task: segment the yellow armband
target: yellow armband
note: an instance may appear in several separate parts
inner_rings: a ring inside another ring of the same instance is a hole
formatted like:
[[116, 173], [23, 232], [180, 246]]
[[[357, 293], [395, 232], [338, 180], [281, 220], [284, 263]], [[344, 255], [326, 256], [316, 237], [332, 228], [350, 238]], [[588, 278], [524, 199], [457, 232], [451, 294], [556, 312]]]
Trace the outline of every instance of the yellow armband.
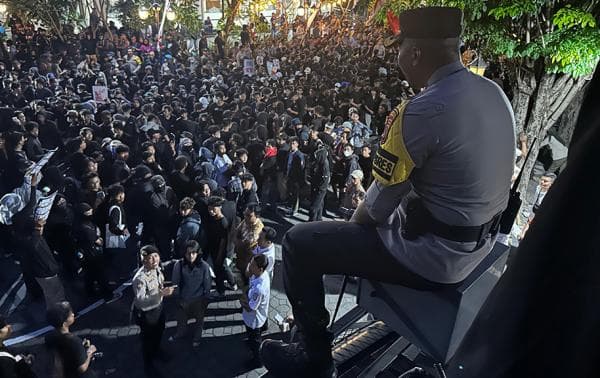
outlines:
[[403, 117], [408, 101], [404, 101], [393, 110], [387, 117], [384, 131], [381, 138], [380, 147], [374, 157], [373, 162], [373, 176], [382, 184], [386, 186], [397, 184], [406, 181], [410, 175], [415, 165], [406, 148], [402, 132], [403, 126]]

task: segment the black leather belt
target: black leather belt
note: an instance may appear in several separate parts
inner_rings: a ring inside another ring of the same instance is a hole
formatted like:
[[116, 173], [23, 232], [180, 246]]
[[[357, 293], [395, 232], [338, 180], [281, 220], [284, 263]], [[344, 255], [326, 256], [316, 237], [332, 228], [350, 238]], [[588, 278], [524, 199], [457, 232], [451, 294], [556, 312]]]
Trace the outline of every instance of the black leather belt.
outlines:
[[436, 219], [431, 216], [429, 220], [429, 232], [435, 235], [448, 240], [459, 242], [475, 242], [480, 243], [489, 234], [496, 235], [501, 215], [501, 213], [492, 218], [489, 222], [479, 226], [455, 226], [449, 225]]
[[409, 199], [406, 209], [406, 219], [403, 231], [403, 237], [408, 240], [413, 240], [423, 234], [430, 233], [445, 239], [458, 242], [476, 242], [478, 247], [489, 234], [495, 235], [498, 231], [502, 213], [497, 214], [489, 221], [484, 224], [477, 226], [461, 226], [449, 225], [436, 219], [424, 205], [421, 198], [417, 197]]

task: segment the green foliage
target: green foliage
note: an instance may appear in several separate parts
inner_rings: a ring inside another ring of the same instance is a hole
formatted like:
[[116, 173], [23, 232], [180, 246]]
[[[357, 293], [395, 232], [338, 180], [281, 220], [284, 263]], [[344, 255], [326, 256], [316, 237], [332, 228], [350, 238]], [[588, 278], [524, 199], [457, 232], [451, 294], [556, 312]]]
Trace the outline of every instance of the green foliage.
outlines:
[[511, 0], [507, 1], [503, 1], [497, 6], [489, 10], [489, 15], [494, 17], [498, 20], [505, 18], [510, 18], [515, 19], [531, 14], [535, 14], [540, 8], [543, 5], [544, 1], [526, 0]]
[[578, 27], [585, 28], [593, 28], [597, 25], [593, 15], [580, 9], [573, 8], [570, 4], [565, 7], [558, 10], [554, 16], [552, 21], [555, 26], [560, 29], [566, 29]]
[[526, 0], [499, 0], [495, 1], [473, 0], [452, 1], [430, 0], [425, 1], [407, 0], [392, 0], [386, 2], [375, 16], [375, 20], [381, 24], [386, 24], [386, 11], [391, 10], [397, 14], [406, 9], [423, 6], [443, 5], [448, 6], [457, 6], [463, 9], [465, 14], [465, 26], [464, 39], [466, 44], [477, 49], [489, 60], [503, 59], [507, 65], [517, 67], [524, 64], [540, 64], [549, 73], [563, 73], [577, 77], [591, 74], [600, 59], [600, 32], [594, 14], [600, 13], [600, 2], [593, 0], [562, 1]]
[[182, 0], [178, 5], [174, 4], [173, 9], [176, 15], [176, 22], [180, 24], [191, 36], [198, 36], [203, 26], [203, 20], [202, 20], [196, 4], [193, 0]]
[[78, 2], [70, 0], [8, 0], [4, 1], [10, 12], [17, 14], [26, 20], [37, 20], [56, 34], [62, 39], [63, 37], [62, 32], [65, 24], [83, 26], [85, 21], [78, 11]]
[[118, 20], [124, 25], [134, 30], [140, 30], [146, 25], [144, 21], [139, 18], [138, 13], [139, 8], [144, 5], [147, 6], [147, 2], [140, 0], [118, 0], [113, 7], [116, 11]]

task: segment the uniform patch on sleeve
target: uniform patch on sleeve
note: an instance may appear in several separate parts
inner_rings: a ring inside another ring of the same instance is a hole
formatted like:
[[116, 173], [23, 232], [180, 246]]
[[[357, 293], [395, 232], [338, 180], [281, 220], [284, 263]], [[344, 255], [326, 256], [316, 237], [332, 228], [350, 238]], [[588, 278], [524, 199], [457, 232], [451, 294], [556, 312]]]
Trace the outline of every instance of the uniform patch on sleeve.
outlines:
[[408, 101], [405, 101], [393, 110], [386, 121], [386, 129], [382, 137], [381, 144], [373, 159], [373, 175], [377, 181], [386, 186], [400, 183], [406, 181], [409, 177], [415, 165], [404, 143], [403, 130], [403, 117]]
[[398, 157], [385, 150], [381, 148], [377, 152], [373, 159], [373, 171], [383, 178], [387, 180], [391, 180], [394, 169], [398, 161]]

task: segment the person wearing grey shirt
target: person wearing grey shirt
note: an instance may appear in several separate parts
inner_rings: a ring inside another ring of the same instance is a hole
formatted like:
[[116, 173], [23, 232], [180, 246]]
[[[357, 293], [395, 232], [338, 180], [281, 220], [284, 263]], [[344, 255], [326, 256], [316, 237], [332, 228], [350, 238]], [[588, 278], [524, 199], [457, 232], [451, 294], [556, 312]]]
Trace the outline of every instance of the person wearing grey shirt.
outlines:
[[303, 376], [335, 377], [337, 373], [331, 354], [332, 333], [327, 330], [329, 314], [324, 305], [323, 274], [342, 274], [424, 290], [437, 290], [463, 281], [487, 255], [495, 242], [500, 216], [507, 205], [513, 168], [515, 138], [513, 109], [503, 92], [494, 82], [472, 73], [462, 66], [459, 54], [460, 35], [462, 28], [462, 11], [456, 8], [431, 7], [406, 10], [400, 16], [400, 28], [398, 64], [412, 88], [424, 90], [394, 109], [387, 118], [380, 145], [373, 160], [373, 182], [349, 222], [315, 222], [295, 225], [283, 237], [283, 282], [296, 322], [303, 335], [302, 343], [288, 343], [266, 339], [261, 346], [261, 359], [270, 374], [276, 377]]
[[135, 274], [132, 281], [132, 286], [134, 294], [133, 307], [133, 313], [135, 321], [140, 327], [140, 333], [142, 344], [142, 352], [145, 372], [152, 375], [156, 369], [154, 365], [155, 360], [159, 357], [161, 352], [160, 345], [165, 326], [165, 316], [162, 304], [164, 298], [173, 294], [174, 287], [164, 287], [164, 277], [160, 268], [160, 256], [158, 248], [153, 245], [146, 245], [141, 248], [140, 253], [143, 260], [143, 265]]
[[175, 335], [169, 338], [169, 342], [185, 337], [188, 320], [193, 317], [197, 320], [192, 324], [193, 334], [193, 346], [197, 348], [202, 335], [204, 319], [204, 314], [209, 301], [212, 280], [209, 265], [201, 258], [202, 252], [198, 242], [194, 240], [186, 241], [184, 258], [175, 263], [173, 269], [172, 278], [176, 293], [179, 297], [176, 316], [177, 322], [177, 330]]

